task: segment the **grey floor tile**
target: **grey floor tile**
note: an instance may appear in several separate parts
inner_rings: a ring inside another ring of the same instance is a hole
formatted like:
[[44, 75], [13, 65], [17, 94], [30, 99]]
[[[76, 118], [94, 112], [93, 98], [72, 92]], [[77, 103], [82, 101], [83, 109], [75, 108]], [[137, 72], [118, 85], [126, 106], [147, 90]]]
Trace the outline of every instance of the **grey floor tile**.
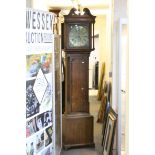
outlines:
[[95, 149], [87, 148], [82, 149], [84, 148], [80, 149], [71, 149], [67, 151], [64, 151], [62, 155], [97, 155], [97, 151]]

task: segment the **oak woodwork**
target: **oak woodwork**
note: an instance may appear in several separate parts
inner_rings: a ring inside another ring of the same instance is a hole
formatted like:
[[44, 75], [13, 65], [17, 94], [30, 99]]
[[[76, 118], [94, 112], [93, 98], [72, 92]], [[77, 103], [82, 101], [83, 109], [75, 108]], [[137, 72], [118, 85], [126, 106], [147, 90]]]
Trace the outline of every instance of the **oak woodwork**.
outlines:
[[63, 124], [63, 137], [62, 137], [64, 145], [64, 148], [67, 149], [71, 147], [84, 146], [94, 146], [93, 140], [94, 142], [93, 135], [93, 117], [86, 113], [77, 113], [76, 115], [72, 114], [73, 115], [67, 115], [66, 117], [64, 114], [62, 120]]
[[[94, 120], [93, 116], [89, 114], [89, 85], [88, 87], [89, 81], [89, 59], [90, 53], [94, 48], [94, 44], [92, 35], [94, 34], [93, 29], [95, 21], [95, 16], [91, 15], [90, 11], [86, 8], [83, 10], [85, 14], [81, 15], [75, 13], [76, 10], [73, 8], [68, 15], [64, 15], [64, 23], [62, 29], [62, 47], [65, 53], [65, 111], [62, 119], [62, 123], [63, 147], [66, 149], [71, 147], [90, 146], [95, 146], [94, 143], [93, 133], [94, 131], [93, 125]], [[70, 24], [88, 25], [89, 39], [88, 37], [89, 42], [89, 46], [81, 46], [69, 47], [69, 30]]]
[[65, 113], [70, 114], [68, 113], [77, 112], [85, 112], [89, 113], [89, 107], [88, 96], [89, 98], [88, 91], [88, 81], [89, 75], [88, 77], [89, 65], [89, 54], [82, 54], [84, 55], [78, 54], [66, 54], [65, 60], [66, 66], [67, 75], [66, 78], [66, 86], [67, 84], [66, 91], [66, 103]]

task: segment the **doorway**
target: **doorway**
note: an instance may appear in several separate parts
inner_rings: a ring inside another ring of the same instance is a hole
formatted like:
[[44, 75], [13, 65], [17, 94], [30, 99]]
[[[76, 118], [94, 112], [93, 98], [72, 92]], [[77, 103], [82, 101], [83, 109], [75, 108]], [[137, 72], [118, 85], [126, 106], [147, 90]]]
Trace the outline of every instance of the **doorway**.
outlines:
[[94, 37], [95, 50], [90, 53], [89, 62], [89, 89], [98, 89], [98, 77], [99, 67], [98, 69], [99, 65], [99, 55], [98, 57], [99, 53], [99, 34], [96, 34]]
[[128, 136], [128, 37], [127, 39], [128, 31], [128, 25], [127, 19], [123, 18], [119, 20], [119, 52], [118, 57], [119, 62], [118, 69], [118, 91], [118, 153], [119, 155], [123, 155], [126, 154], [127, 150]]

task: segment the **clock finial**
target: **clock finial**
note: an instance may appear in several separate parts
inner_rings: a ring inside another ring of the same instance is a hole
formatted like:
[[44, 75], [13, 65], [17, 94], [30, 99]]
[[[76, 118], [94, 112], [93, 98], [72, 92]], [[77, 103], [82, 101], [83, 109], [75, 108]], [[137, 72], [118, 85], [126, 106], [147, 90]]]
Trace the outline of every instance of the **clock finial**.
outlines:
[[84, 8], [83, 11], [84, 11], [84, 15], [87, 15], [92, 16], [92, 14], [91, 14], [89, 9], [88, 8]]
[[69, 13], [68, 15], [76, 15], [75, 10], [76, 12], [76, 8], [72, 8]]

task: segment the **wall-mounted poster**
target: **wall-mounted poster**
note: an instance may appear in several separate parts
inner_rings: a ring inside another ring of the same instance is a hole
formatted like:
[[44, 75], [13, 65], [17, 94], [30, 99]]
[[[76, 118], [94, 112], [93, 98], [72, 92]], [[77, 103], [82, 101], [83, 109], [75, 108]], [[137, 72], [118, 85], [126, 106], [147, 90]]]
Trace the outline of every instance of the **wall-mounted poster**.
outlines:
[[26, 122], [26, 137], [28, 137], [35, 133], [36, 132], [37, 132], [36, 122], [36, 118], [35, 117], [30, 120]]
[[43, 127], [44, 129], [44, 113], [37, 115], [36, 118], [36, 130], [38, 131], [42, 129]]
[[53, 130], [53, 126], [49, 126], [51, 127], [46, 128], [45, 133], [45, 146], [47, 146], [52, 143], [52, 138]]
[[45, 127], [49, 127], [49, 126], [53, 125], [53, 110], [50, 110], [35, 116], [36, 117], [32, 117], [32, 119], [29, 119], [26, 123], [26, 137], [29, 137], [39, 131], [45, 128]]
[[52, 145], [51, 145], [45, 149], [41, 154], [42, 155], [51, 155], [52, 153]]
[[37, 76], [37, 74], [40, 68], [41, 68], [44, 74], [46, 74], [52, 72], [52, 68], [51, 64], [52, 58], [52, 54], [50, 53], [43, 53], [41, 54], [34, 54], [28, 55], [26, 56], [27, 66], [27, 77], [30, 78], [28, 77], [33, 77]]
[[30, 117], [38, 113], [39, 113], [39, 109], [40, 105], [38, 100], [34, 92], [33, 88], [35, 80], [34, 79], [32, 80], [26, 81], [26, 118]]
[[49, 74], [45, 74], [45, 77], [48, 83], [45, 91], [43, 95], [42, 96], [41, 102], [40, 105], [40, 111], [43, 112], [48, 110], [51, 109], [51, 105], [53, 105], [51, 98], [52, 98], [52, 97], [53, 92], [54, 94], [53, 89], [52, 85], [53, 86], [52, 80], [51, 80], [53, 76], [52, 73], [47, 73]]
[[40, 152], [44, 147], [44, 131], [40, 131], [42, 132], [37, 133], [35, 138], [36, 140], [36, 153]]
[[54, 149], [55, 145], [54, 132], [55, 134], [55, 123], [54, 119], [55, 111], [55, 100], [54, 98], [55, 94], [54, 89], [55, 91], [54, 77], [55, 79], [54, 64], [55, 66], [54, 59], [54, 43], [53, 26], [55, 19], [55, 15], [52, 13], [36, 10], [31, 9], [27, 9], [26, 12], [26, 58], [25, 56], [26, 64], [26, 69], [25, 67], [26, 75], [26, 102], [25, 106], [26, 112], [26, 155], [55, 155]]
[[53, 118], [51, 117], [53, 117], [52, 110], [50, 111], [48, 111], [44, 113], [44, 127], [45, 127], [49, 126], [52, 122]]
[[35, 148], [36, 144], [36, 140], [35, 137], [31, 137], [27, 139], [26, 146], [26, 155], [35, 155], [36, 153], [36, 146]]
[[44, 74], [43, 73], [42, 69], [39, 69], [38, 73], [37, 74], [33, 88], [35, 94], [40, 104], [41, 104], [44, 94], [48, 85], [48, 82]]

